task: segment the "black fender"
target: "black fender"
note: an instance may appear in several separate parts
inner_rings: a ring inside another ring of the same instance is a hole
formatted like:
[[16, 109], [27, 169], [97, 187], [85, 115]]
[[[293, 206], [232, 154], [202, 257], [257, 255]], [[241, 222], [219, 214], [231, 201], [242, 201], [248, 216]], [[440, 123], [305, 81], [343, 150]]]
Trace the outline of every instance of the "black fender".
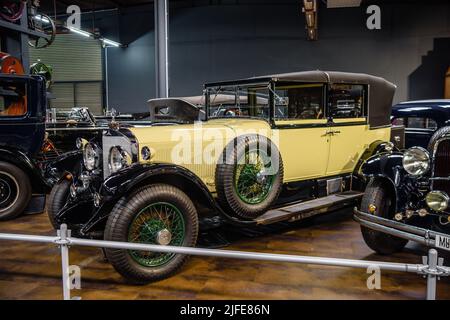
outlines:
[[120, 196], [120, 197], [141, 185], [146, 181], [159, 176], [173, 176], [186, 179], [190, 181], [203, 192], [207, 192], [209, 197], [209, 192], [206, 186], [200, 178], [186, 168], [171, 164], [157, 163], [145, 164], [137, 163], [107, 178], [104, 183], [102, 189], [102, 195], [109, 196]]
[[394, 196], [396, 205], [396, 212], [404, 208], [407, 195], [405, 192], [405, 188], [407, 187], [408, 175], [403, 168], [403, 154], [399, 152], [395, 152], [393, 153], [381, 153], [374, 156], [365, 161], [361, 168], [361, 173], [367, 180], [372, 179], [380, 179], [386, 183], [386, 185]]
[[212, 209], [216, 209], [221, 210], [205, 183], [194, 173], [183, 167], [172, 164], [159, 163], [145, 164], [137, 163], [108, 178], [104, 183], [99, 194], [106, 199], [118, 199], [130, 194], [135, 190], [143, 186], [153, 183], [161, 183], [173, 185], [177, 187], [187, 194], [195, 202], [200, 203]]
[[64, 154], [60, 156], [55, 160], [47, 165], [45, 169], [45, 177], [48, 185], [53, 186], [60, 181], [61, 177], [62, 177], [69, 172], [76, 177], [81, 171], [81, 167], [83, 160], [83, 155], [82, 150], [76, 150]]
[[228, 215], [220, 206], [202, 180], [192, 172], [183, 167], [171, 164], [159, 163], [144, 164], [136, 163], [129, 167], [118, 172], [105, 180], [99, 192], [102, 200], [99, 208], [92, 217], [82, 228], [80, 234], [85, 235], [92, 231], [98, 231], [108, 217], [115, 204], [123, 197], [131, 194], [141, 187], [151, 184], [160, 183], [172, 185], [178, 188], [187, 194], [194, 203], [197, 208], [200, 205], [217, 212], [231, 223], [239, 225], [252, 225], [256, 223], [252, 221], [242, 221]]
[[365, 162], [372, 157], [378, 154], [388, 152], [391, 146], [392, 148], [392, 143], [384, 141], [378, 140], [374, 142], [373, 142], [365, 151], [360, 158], [358, 163], [355, 169], [355, 173], [360, 176], [362, 175], [361, 169]]
[[49, 191], [50, 187], [45, 180], [41, 171], [32, 158], [22, 151], [16, 148], [8, 148], [4, 146], [0, 148], [0, 161], [8, 162], [18, 167], [24, 171], [28, 176], [32, 185], [33, 193], [38, 194], [45, 194]]

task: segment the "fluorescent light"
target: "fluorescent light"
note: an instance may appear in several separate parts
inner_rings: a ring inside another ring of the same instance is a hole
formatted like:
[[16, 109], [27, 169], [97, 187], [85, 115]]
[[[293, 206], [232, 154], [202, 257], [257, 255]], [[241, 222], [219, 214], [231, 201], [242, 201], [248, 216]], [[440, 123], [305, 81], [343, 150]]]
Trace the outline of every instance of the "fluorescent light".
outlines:
[[35, 19], [46, 23], [50, 23], [50, 22], [47, 18], [40, 15], [35, 15], [33, 18]]
[[87, 37], [93, 37], [93, 34], [90, 33], [73, 27], [68, 26], [67, 29], [71, 30], [73, 32], [81, 35]]
[[91, 37], [98, 40], [102, 41], [105, 46], [107, 45], [115, 47], [123, 47], [123, 45], [122, 44], [115, 41], [100, 37], [99, 36], [89, 32], [76, 28], [69, 26], [66, 27], [66, 28], [73, 32], [86, 37]]
[[115, 47], [119, 47], [123, 46], [119, 43], [108, 39], [102, 38], [101, 41], [106, 45], [110, 45]]

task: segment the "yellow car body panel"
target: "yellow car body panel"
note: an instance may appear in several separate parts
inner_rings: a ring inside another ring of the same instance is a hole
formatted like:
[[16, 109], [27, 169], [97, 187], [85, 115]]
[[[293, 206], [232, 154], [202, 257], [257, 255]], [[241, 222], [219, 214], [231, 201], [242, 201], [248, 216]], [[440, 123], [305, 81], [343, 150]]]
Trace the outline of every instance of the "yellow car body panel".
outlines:
[[[151, 162], [160, 163], [171, 163], [186, 168], [198, 176], [207, 185], [211, 192], [215, 192], [215, 170], [220, 157], [225, 147], [238, 136], [246, 134], [250, 134], [271, 135], [271, 131], [270, 126], [267, 122], [259, 120], [235, 119], [218, 119], [205, 122], [200, 122], [196, 124], [180, 125], [155, 126], [151, 127], [136, 127], [129, 129], [135, 136], [139, 144], [139, 148], [148, 147], [151, 151], [152, 155]], [[141, 157], [139, 162], [145, 162]]]
[[[346, 119], [335, 119], [332, 125], [327, 124], [327, 120], [288, 120], [276, 121], [273, 128], [265, 120], [234, 118], [221, 118], [195, 124], [181, 125], [160, 125], [149, 127], [134, 127], [129, 129], [135, 136], [139, 144], [139, 148], [147, 147], [151, 150], [152, 156], [150, 162], [161, 163], [172, 163], [188, 169], [199, 177], [208, 187], [211, 192], [215, 193], [215, 173], [217, 164], [224, 149], [236, 137], [249, 134], [257, 134], [268, 137], [279, 149], [284, 165], [284, 182], [291, 182], [349, 174], [353, 172], [361, 157], [370, 145], [377, 141], [390, 141], [391, 127], [371, 129], [367, 123], [366, 118]], [[141, 157], [139, 162], [146, 162]]]
[[327, 119], [322, 120], [310, 120], [276, 121], [276, 125], [280, 129], [273, 129], [279, 136], [279, 148], [284, 166], [284, 182], [290, 182], [311, 179], [325, 176], [328, 161], [329, 145], [329, 140], [327, 124]]

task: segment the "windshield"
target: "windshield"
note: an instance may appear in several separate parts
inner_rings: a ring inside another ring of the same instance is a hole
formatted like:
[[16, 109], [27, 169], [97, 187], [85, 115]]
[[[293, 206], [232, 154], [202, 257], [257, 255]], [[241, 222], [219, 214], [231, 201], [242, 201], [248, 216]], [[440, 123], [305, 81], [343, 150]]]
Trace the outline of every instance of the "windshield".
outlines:
[[267, 84], [263, 84], [265, 85], [216, 87], [208, 89], [209, 96], [208, 105], [208, 118], [234, 117], [252, 117], [269, 119], [269, 111], [270, 91]]

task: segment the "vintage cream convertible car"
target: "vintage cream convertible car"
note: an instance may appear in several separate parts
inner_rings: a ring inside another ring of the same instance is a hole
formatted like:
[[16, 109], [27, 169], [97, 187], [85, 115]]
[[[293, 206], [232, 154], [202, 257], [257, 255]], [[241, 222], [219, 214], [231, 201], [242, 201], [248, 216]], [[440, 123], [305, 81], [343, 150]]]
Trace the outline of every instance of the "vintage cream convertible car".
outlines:
[[[365, 182], [359, 178], [359, 169], [364, 160], [377, 153], [392, 150], [390, 112], [396, 86], [383, 79], [365, 74], [313, 71], [252, 78], [244, 80], [207, 84], [205, 88], [205, 106], [199, 107], [182, 99], [151, 99], [149, 116], [152, 126], [132, 126], [115, 122], [97, 138], [90, 141], [79, 139], [78, 144], [83, 157], [75, 168], [71, 169], [53, 190], [49, 198], [49, 217], [55, 228], [65, 222], [78, 236], [99, 237], [113, 241], [125, 241], [177, 246], [195, 246], [199, 232], [199, 220], [216, 215], [236, 225], [253, 225], [298, 220], [354, 203], [361, 198]], [[143, 283], [168, 277], [181, 267], [186, 260], [186, 256], [163, 253], [152, 253], [110, 249], [105, 251], [108, 259], [121, 274], [133, 282]]]

